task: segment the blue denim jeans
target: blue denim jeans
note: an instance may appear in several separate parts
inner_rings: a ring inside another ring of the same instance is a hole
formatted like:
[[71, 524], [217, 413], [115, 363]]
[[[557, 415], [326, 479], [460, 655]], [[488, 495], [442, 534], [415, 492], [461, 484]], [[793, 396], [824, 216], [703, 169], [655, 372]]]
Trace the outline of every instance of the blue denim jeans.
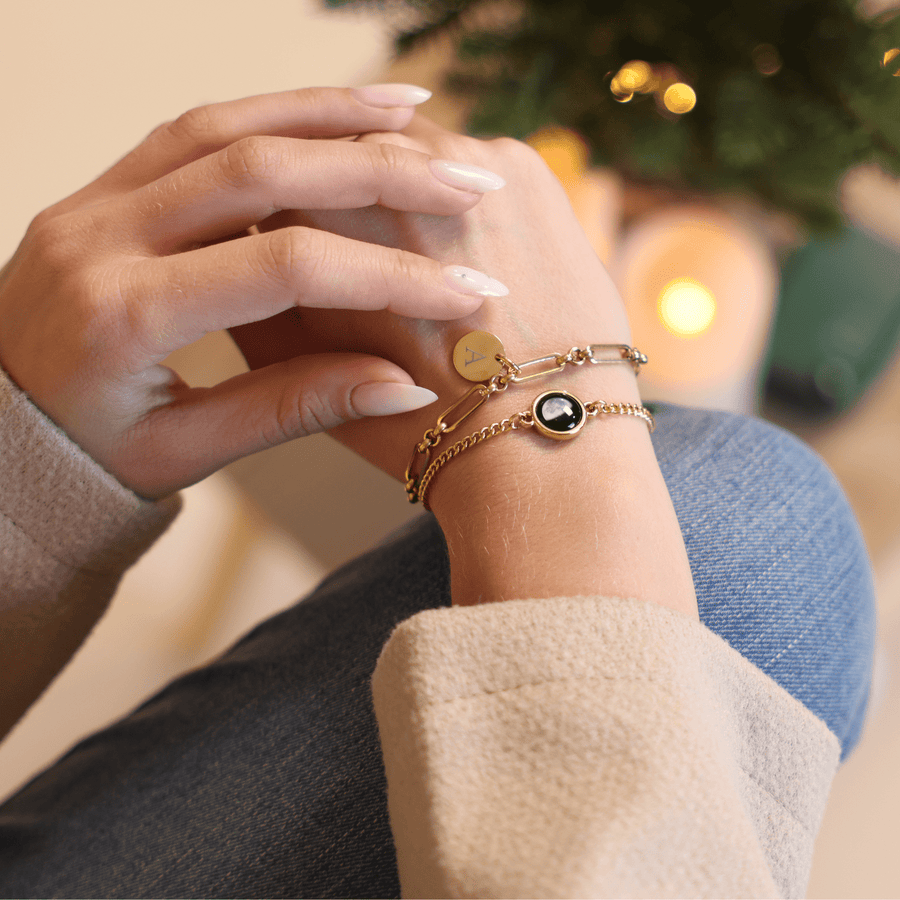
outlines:
[[[82, 742], [0, 808], [0, 897], [392, 897], [399, 891], [369, 679], [380, 650], [395, 625], [418, 610], [450, 604], [446, 550], [435, 520], [425, 515], [383, 545], [333, 574], [310, 597], [256, 628], [217, 662], [181, 677], [125, 719]], [[858, 528], [839, 486], [821, 462], [800, 441], [762, 422], [721, 413], [662, 407], [653, 442], [680, 521], [692, 567], [702, 621], [826, 722], [848, 753], [858, 739], [865, 714], [872, 664], [875, 624], [871, 570]]]

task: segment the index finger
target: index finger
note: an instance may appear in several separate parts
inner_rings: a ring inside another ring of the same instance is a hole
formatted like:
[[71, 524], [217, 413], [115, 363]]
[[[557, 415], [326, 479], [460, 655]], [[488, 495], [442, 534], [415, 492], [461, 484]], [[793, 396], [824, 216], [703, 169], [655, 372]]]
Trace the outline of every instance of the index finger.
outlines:
[[[382, 85], [380, 90], [322, 87], [308, 88], [255, 96], [197, 107], [158, 127], [136, 148], [85, 190], [103, 191], [114, 186], [116, 190], [131, 190], [149, 183], [197, 159], [218, 151], [242, 138], [257, 135], [309, 138], [332, 138], [355, 135], [367, 131], [393, 131], [404, 127], [412, 118], [414, 106], [428, 99], [430, 91], [410, 85]], [[386, 106], [394, 97], [397, 102], [395, 106]]]

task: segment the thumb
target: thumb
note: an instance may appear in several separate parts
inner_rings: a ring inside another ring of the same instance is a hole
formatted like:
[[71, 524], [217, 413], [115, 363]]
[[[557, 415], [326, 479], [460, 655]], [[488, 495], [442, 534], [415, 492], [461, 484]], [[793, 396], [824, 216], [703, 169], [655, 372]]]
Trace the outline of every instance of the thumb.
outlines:
[[438, 399], [432, 391], [417, 386], [406, 372], [384, 359], [353, 353], [328, 353], [294, 358], [233, 377], [212, 388], [184, 390], [173, 403], [154, 410], [138, 427], [143, 431], [132, 438], [127, 480], [119, 477], [127, 486], [146, 498], [159, 498], [197, 482], [237, 459], [299, 437], [329, 430], [354, 419], [402, 413], [418, 409]]

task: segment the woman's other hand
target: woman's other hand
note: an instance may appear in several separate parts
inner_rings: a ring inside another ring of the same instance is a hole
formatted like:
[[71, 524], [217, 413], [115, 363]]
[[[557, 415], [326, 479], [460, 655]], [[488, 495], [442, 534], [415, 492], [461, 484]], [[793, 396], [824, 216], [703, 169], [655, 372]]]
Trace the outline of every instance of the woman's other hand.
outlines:
[[[450, 359], [456, 341], [471, 330], [486, 330], [500, 336], [509, 359], [522, 361], [595, 343], [630, 344], [630, 330], [621, 297], [584, 233], [557, 178], [532, 148], [509, 138], [485, 141], [449, 132], [417, 113], [410, 125], [398, 132], [363, 134], [356, 142], [384, 147], [399, 147], [431, 155], [456, 159], [499, 173], [507, 185], [458, 215], [442, 217], [375, 207], [360, 210], [285, 210], [260, 226], [277, 229], [300, 224], [490, 272], [510, 288], [510, 295], [486, 303], [463, 319], [447, 322], [421, 321], [394, 315], [388, 310], [365, 317], [353, 311], [317, 310], [298, 316], [294, 311], [231, 331], [252, 369], [303, 353], [345, 350], [376, 354], [393, 360], [440, 397], [440, 404], [390, 420], [357, 422], [338, 429], [334, 435], [396, 478], [402, 478], [413, 447], [441, 413], [471, 386], [454, 369]], [[567, 369], [565, 381], [606, 399], [637, 402], [639, 396], [630, 366], [586, 366]], [[484, 409], [494, 422], [523, 404], [522, 388], [494, 398]]]
[[477, 170], [448, 177], [448, 166], [413, 148], [346, 140], [366, 131], [387, 132], [405, 127], [428, 92], [405, 85], [379, 85], [357, 90], [316, 88], [250, 98], [198, 108], [156, 129], [142, 144], [89, 186], [37, 216], [13, 258], [0, 273], [0, 364], [41, 409], [125, 486], [148, 498], [158, 498], [197, 481], [238, 457], [366, 415], [385, 415], [429, 404], [435, 398], [395, 362], [367, 353], [291, 356], [208, 389], [191, 389], [162, 363], [165, 357], [211, 331], [241, 325], [302, 307], [380, 310], [415, 319], [450, 319], [472, 314], [487, 296], [503, 294], [503, 286], [487, 277], [460, 278], [460, 270], [426, 256], [327, 233], [299, 224], [260, 233], [254, 226], [286, 208], [345, 209], [377, 205], [406, 212], [452, 217], [468, 210], [501, 181]]
[[[623, 302], [575, 217], [562, 186], [533, 149], [510, 139], [484, 141], [449, 133], [418, 115], [402, 132], [362, 135], [360, 143], [392, 145], [438, 157], [449, 157], [499, 173], [507, 185], [460, 214], [443, 217], [371, 207], [363, 210], [287, 211], [274, 216], [263, 228], [303, 225], [489, 271], [510, 287], [510, 293], [451, 323], [401, 318], [387, 310], [366, 317], [351, 310], [311, 310], [299, 319], [292, 313], [232, 330], [251, 367], [302, 353], [344, 350], [387, 356], [440, 397], [440, 403], [394, 418], [346, 423], [334, 435], [401, 480], [414, 448], [441, 415], [473, 385], [457, 374], [450, 359], [457, 340], [474, 329], [496, 333], [512, 362], [522, 362], [594, 343], [631, 344]], [[462, 604], [584, 594], [643, 598], [697, 617], [691, 574], [678, 523], [644, 422], [631, 416], [600, 416], [574, 440], [557, 443], [523, 429], [463, 452], [440, 470], [429, 493], [429, 502], [443, 529], [450, 556], [453, 603]], [[635, 374], [629, 365], [581, 365], [509, 389], [492, 397], [453, 433], [442, 435], [435, 456], [464, 436], [530, 407], [535, 395], [555, 387], [571, 391], [585, 401], [640, 402]]]

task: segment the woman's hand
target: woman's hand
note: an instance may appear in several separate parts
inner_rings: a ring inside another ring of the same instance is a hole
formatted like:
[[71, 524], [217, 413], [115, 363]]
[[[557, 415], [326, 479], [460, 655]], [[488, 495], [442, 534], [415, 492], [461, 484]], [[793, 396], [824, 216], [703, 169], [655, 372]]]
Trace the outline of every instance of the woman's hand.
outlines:
[[[369, 133], [356, 139], [361, 144], [402, 147], [431, 155], [449, 156], [502, 174], [507, 186], [485, 197], [481, 203], [458, 215], [443, 217], [372, 207], [362, 210], [285, 210], [260, 226], [264, 229], [303, 225], [489, 271], [510, 287], [510, 295], [485, 304], [466, 318], [450, 322], [405, 320], [387, 311], [364, 316], [352, 311], [314, 310], [299, 316], [293, 312], [231, 330], [252, 369], [302, 353], [347, 350], [389, 357], [441, 398], [433, 407], [389, 420], [356, 422], [336, 430], [333, 434], [395, 477], [402, 478], [412, 447], [441, 412], [472, 386], [454, 371], [450, 355], [457, 340], [471, 330], [488, 330], [501, 337], [509, 359], [522, 361], [595, 343], [630, 343], [630, 331], [622, 300], [576, 218], [561, 185], [536, 152], [523, 143], [506, 138], [484, 141], [448, 132], [418, 113], [410, 125], [396, 133]], [[629, 366], [584, 366], [581, 370], [567, 369], [565, 380], [569, 385], [585, 380], [598, 397], [633, 402], [638, 399], [634, 376]], [[494, 398], [484, 409], [492, 422], [523, 404], [522, 388]]]
[[0, 278], [0, 363], [35, 403], [125, 486], [148, 498], [160, 497], [199, 480], [237, 457], [365, 415], [384, 415], [421, 406], [435, 399], [394, 362], [362, 352], [290, 357], [208, 389], [191, 389], [160, 361], [207, 333], [307, 307], [385, 310], [398, 317], [449, 319], [469, 315], [490, 295], [503, 294], [503, 286], [486, 277], [417, 254], [329, 234], [298, 224], [259, 233], [254, 226], [286, 208], [345, 209], [374, 206], [437, 216], [456, 216], [474, 207], [484, 191], [503, 184], [488, 173], [452, 167], [411, 148], [346, 140], [363, 132], [405, 128], [426, 90], [388, 85], [357, 89], [307, 89], [200, 107], [157, 129], [135, 150], [85, 189], [38, 215]]
[[[622, 300], [578, 223], [560, 183], [533, 150], [509, 138], [485, 142], [449, 133], [418, 115], [402, 132], [362, 135], [360, 143], [398, 146], [431, 155], [446, 156], [498, 172], [507, 185], [459, 215], [440, 217], [375, 208], [349, 211], [284, 211], [261, 226], [276, 229], [297, 223], [489, 271], [510, 286], [510, 293], [451, 323], [399, 318], [387, 310], [365, 317], [353, 311], [319, 310], [283, 315], [231, 331], [252, 367], [299, 353], [346, 350], [386, 356], [440, 396], [437, 405], [393, 418], [347, 423], [334, 431], [337, 437], [401, 480], [414, 447], [441, 414], [472, 385], [454, 370], [450, 356], [458, 339], [473, 329], [489, 330], [499, 336], [510, 359], [519, 362], [595, 343], [632, 343]], [[454, 604], [466, 604], [509, 599], [591, 594], [643, 598], [697, 617], [691, 574], [678, 523], [643, 420], [622, 416], [600, 416], [574, 440], [561, 443], [524, 431], [502, 436], [460, 454], [439, 471], [428, 496], [448, 543]], [[511, 388], [491, 398], [436, 448], [436, 453], [486, 425], [528, 408], [537, 393], [561, 387], [585, 399], [635, 403], [640, 401], [634, 373], [629, 365], [585, 365]]]

